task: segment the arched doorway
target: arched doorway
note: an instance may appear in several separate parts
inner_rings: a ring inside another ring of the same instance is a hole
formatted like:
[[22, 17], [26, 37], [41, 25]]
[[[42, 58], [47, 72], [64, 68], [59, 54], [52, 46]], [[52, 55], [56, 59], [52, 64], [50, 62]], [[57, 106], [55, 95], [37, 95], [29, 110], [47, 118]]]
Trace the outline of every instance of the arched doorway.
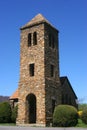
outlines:
[[26, 99], [27, 99], [28, 105], [27, 104], [28, 110], [28, 115], [29, 117], [28, 116], [28, 120], [29, 118], [28, 123], [36, 123], [36, 96], [33, 94], [29, 94]]

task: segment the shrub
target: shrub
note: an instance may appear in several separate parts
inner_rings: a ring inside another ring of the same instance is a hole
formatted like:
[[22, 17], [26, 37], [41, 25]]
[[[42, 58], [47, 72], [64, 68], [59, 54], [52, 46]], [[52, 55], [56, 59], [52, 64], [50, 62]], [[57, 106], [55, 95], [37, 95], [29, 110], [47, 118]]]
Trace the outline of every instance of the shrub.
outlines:
[[17, 114], [18, 110], [18, 106], [15, 106], [12, 111], [11, 119], [13, 123], [16, 123]]
[[72, 106], [66, 105], [59, 105], [55, 108], [53, 116], [53, 126], [64, 127], [76, 126], [78, 122], [78, 116], [77, 109]]
[[87, 124], [87, 109], [83, 111], [81, 117], [81, 118], [83, 122], [83, 123]]
[[7, 102], [2, 102], [4, 103], [0, 103], [0, 123], [7, 123], [11, 122], [11, 108], [9, 103]]

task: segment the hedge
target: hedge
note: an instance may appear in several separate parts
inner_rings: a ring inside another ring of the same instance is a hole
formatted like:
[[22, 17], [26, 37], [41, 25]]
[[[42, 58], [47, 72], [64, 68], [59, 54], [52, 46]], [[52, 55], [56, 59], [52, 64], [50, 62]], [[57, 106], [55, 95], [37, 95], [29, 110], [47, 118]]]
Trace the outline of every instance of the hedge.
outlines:
[[78, 116], [77, 109], [75, 107], [68, 105], [59, 105], [55, 108], [53, 116], [53, 126], [57, 127], [55, 126], [61, 127], [65, 127], [76, 126], [78, 122]]

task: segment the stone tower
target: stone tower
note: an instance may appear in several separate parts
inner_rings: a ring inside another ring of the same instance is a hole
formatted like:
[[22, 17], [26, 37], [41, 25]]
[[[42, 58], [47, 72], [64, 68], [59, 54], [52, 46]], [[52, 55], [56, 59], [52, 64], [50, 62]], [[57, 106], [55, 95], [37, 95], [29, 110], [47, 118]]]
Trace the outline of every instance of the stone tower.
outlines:
[[21, 30], [21, 34], [20, 53], [20, 78], [18, 90], [19, 94], [18, 111], [18, 115], [17, 122], [15, 122], [19, 125], [26, 124], [34, 124], [42, 126], [46, 126], [50, 124], [52, 120], [52, 115], [56, 104], [57, 105], [61, 103], [60, 97], [61, 98], [60, 82], [59, 71], [59, 57], [58, 38], [58, 30], [51, 25], [41, 14], [36, 15], [33, 19], [20, 29]]

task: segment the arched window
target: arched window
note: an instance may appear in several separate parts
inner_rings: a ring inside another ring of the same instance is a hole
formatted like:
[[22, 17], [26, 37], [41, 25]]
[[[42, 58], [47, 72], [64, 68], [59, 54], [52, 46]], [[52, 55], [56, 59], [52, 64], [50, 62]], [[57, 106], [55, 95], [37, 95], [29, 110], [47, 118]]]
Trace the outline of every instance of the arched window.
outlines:
[[31, 33], [29, 33], [28, 36], [28, 47], [32, 46], [31, 45]]
[[33, 34], [33, 45], [37, 45], [37, 33], [35, 31]]

